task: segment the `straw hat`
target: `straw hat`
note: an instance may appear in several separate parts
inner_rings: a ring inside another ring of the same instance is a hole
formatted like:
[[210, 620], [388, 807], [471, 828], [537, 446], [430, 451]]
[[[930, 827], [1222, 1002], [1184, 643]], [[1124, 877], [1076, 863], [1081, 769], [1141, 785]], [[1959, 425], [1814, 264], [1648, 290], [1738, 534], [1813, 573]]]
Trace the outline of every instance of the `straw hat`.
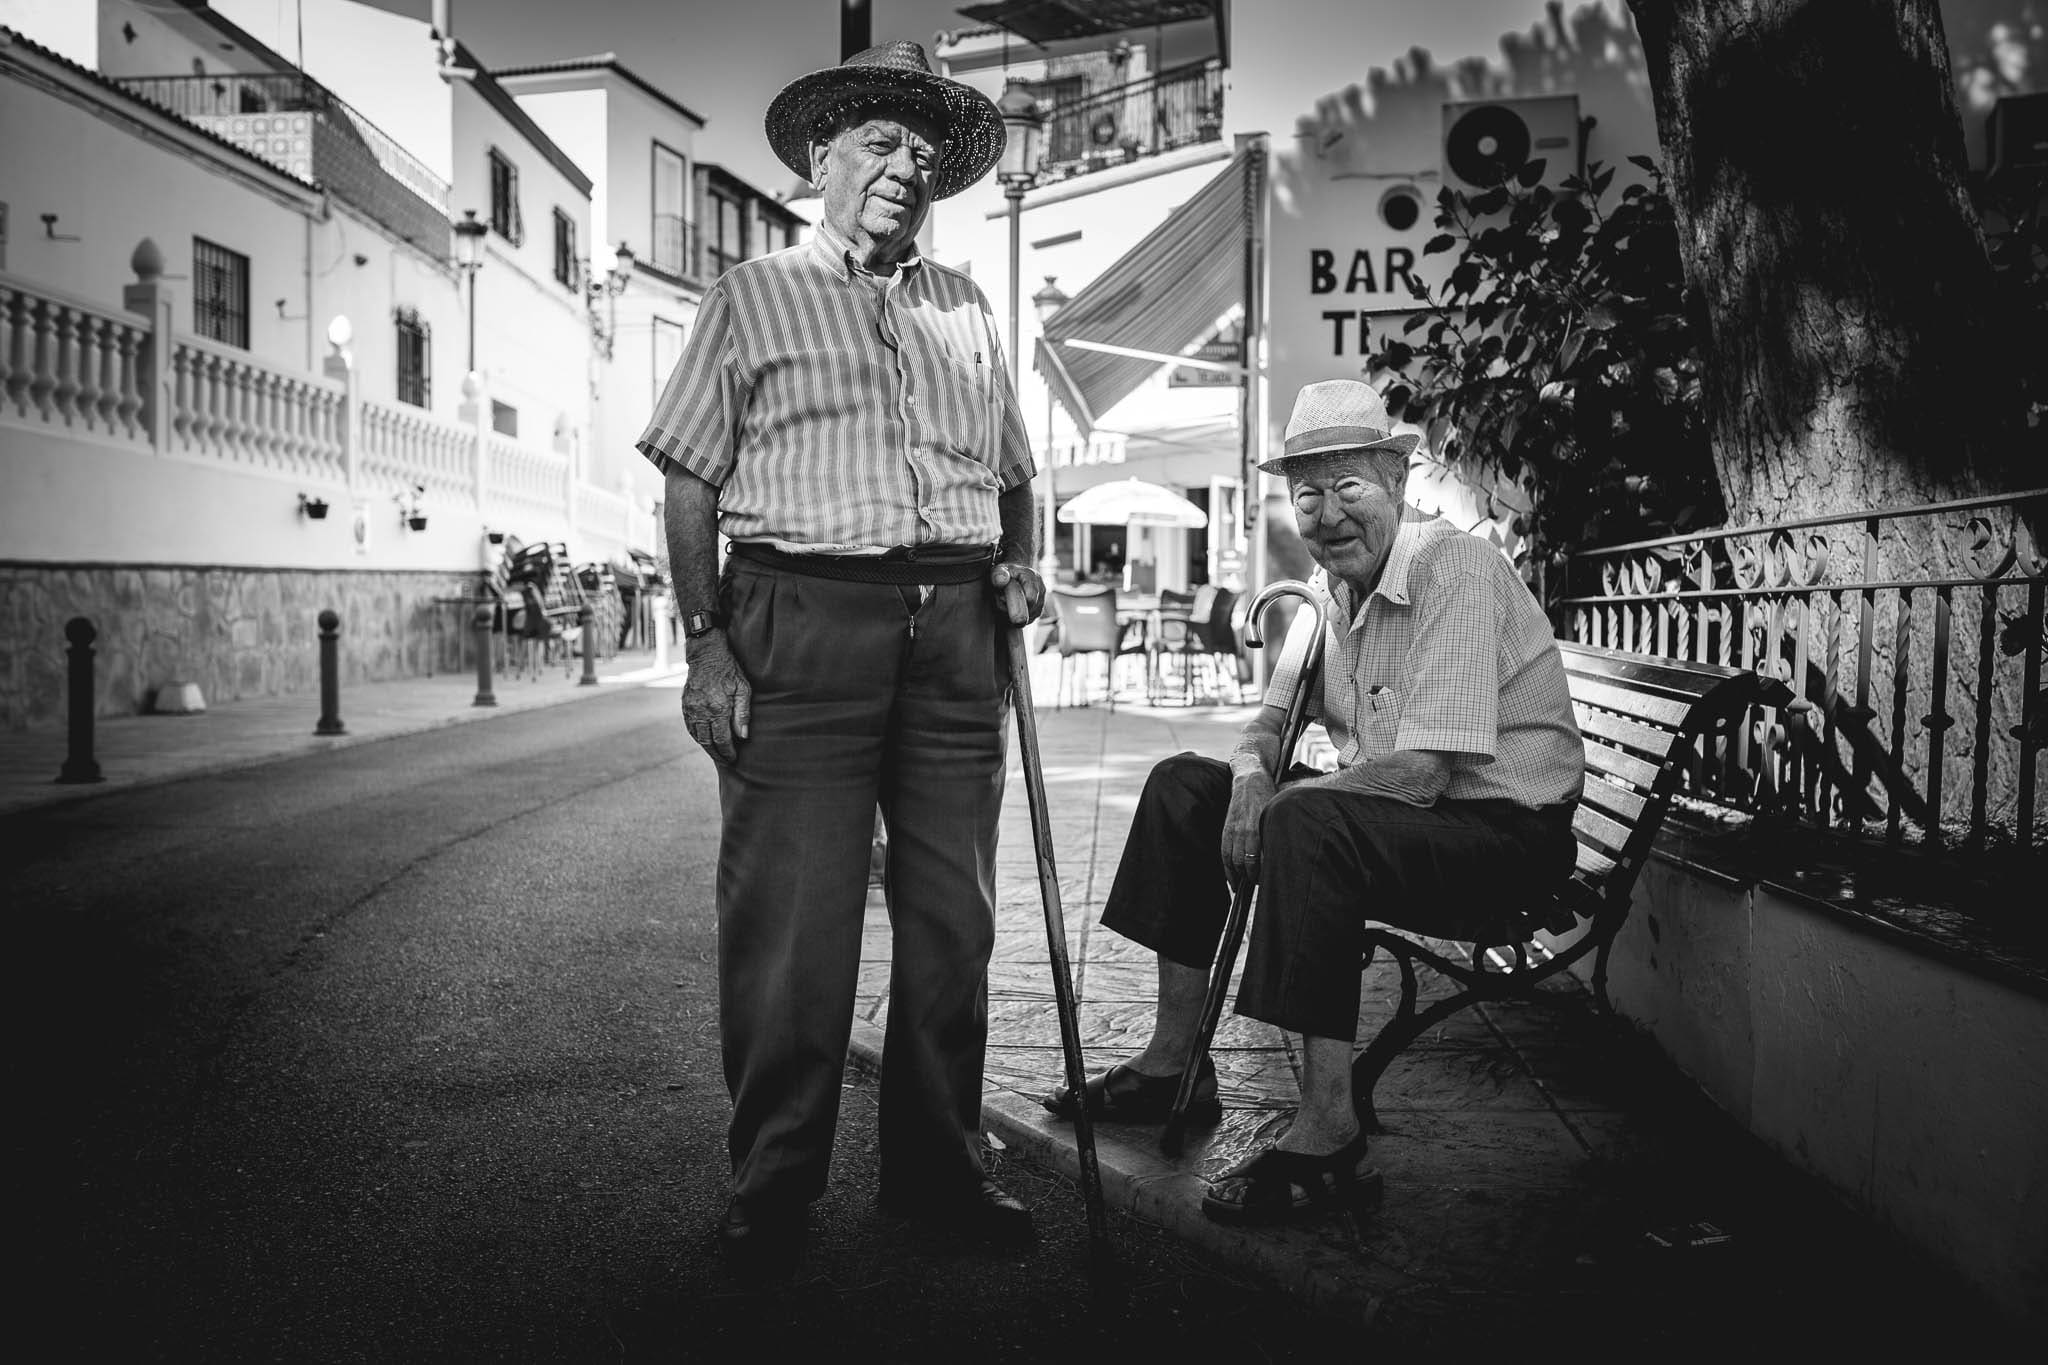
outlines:
[[1386, 449], [1408, 457], [1423, 440], [1419, 433], [1395, 433], [1384, 400], [1376, 388], [1362, 381], [1339, 379], [1307, 384], [1298, 393], [1285, 431], [1282, 452], [1258, 465], [1262, 472], [1285, 476], [1292, 461], [1345, 451]]
[[855, 53], [838, 66], [801, 75], [783, 88], [770, 104], [765, 119], [766, 136], [779, 160], [808, 181], [811, 174], [810, 141], [826, 117], [847, 109], [913, 113], [934, 121], [946, 141], [933, 180], [932, 196], [939, 200], [965, 189], [993, 169], [1006, 141], [1001, 117], [991, 100], [971, 87], [934, 73], [922, 45], [900, 40]]

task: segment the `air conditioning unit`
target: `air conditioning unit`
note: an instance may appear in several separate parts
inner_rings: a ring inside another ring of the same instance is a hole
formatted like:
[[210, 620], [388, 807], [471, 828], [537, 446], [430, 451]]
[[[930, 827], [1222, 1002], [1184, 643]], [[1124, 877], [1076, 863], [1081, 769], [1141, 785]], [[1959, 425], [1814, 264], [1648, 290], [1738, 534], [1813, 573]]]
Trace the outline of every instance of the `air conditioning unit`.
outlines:
[[1582, 145], [1577, 95], [1564, 95], [1445, 103], [1442, 108], [1442, 184], [1472, 194], [1495, 186], [1527, 161], [1543, 160], [1541, 183], [1556, 189], [1566, 177], [1582, 171]]
[[1986, 122], [1988, 176], [1997, 179], [2016, 172], [2039, 171], [2048, 166], [2048, 92], [2000, 97], [1993, 105]]

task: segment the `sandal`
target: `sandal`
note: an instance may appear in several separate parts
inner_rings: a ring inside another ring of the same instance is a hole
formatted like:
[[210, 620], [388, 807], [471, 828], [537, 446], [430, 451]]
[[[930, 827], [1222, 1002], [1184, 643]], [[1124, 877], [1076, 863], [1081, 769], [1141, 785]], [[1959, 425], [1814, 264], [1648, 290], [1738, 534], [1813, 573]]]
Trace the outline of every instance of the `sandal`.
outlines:
[[[1120, 1063], [1084, 1081], [1089, 1117], [1113, 1122], [1160, 1123], [1169, 1120], [1181, 1076], [1150, 1077]], [[1195, 1087], [1185, 1112], [1189, 1122], [1214, 1123], [1222, 1117], [1214, 1062], [1205, 1056], [1198, 1069]], [[1042, 1097], [1042, 1106], [1059, 1117], [1071, 1119], [1078, 1113], [1071, 1087], [1064, 1086]]]
[[1289, 1152], [1268, 1146], [1217, 1178], [1202, 1202], [1203, 1211], [1214, 1221], [1233, 1224], [1273, 1224], [1290, 1222], [1341, 1204], [1361, 1213], [1377, 1206], [1383, 1195], [1383, 1179], [1377, 1168], [1359, 1166], [1367, 1151], [1367, 1136], [1361, 1132], [1354, 1140], [1334, 1152], [1318, 1156]]

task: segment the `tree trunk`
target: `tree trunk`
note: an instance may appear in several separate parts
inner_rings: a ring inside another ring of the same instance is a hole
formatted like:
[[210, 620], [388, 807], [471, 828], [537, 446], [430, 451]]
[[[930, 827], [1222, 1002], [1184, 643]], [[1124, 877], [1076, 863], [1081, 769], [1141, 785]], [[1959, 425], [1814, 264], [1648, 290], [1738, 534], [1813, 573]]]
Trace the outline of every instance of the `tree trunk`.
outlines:
[[[1707, 336], [1704, 413], [1731, 525], [1764, 524], [1838, 513], [1906, 507], [2039, 485], [2041, 462], [2025, 450], [2020, 366], [2041, 361], [2009, 340], [2029, 330], [1997, 284], [1974, 203], [1938, 0], [1629, 0], [1646, 55], [1688, 283]], [[1987, 613], [1994, 629], [2025, 601], [2019, 592], [1996, 599], [1973, 588], [1960, 590], [1944, 701], [1930, 683], [1929, 658], [1937, 651], [1931, 590], [1921, 589], [1906, 642], [1911, 682], [1900, 734], [1876, 716], [1877, 740], [1901, 761], [1940, 769], [1943, 799], [1932, 819], [1949, 825], [1966, 815], [1978, 780], [1992, 821], [2010, 826], [2022, 748], [2010, 738], [2026, 712], [2017, 659], [1998, 658], [1985, 670], [1971, 656]], [[1975, 576], [1968, 513], [1915, 519], [1905, 536], [1887, 536], [1874, 577], [1893, 581]], [[1820, 650], [1827, 595], [1785, 593], [1771, 616], [1787, 650], [1798, 635]], [[1821, 531], [1835, 554], [1828, 583], [1863, 578], [1856, 526]], [[1897, 661], [1888, 635], [1878, 636], [1875, 668], [1885, 678]], [[1984, 513], [2006, 535], [2011, 513]]]
[[1980, 221], [1965, 184], [1967, 165], [1937, 0], [1631, 0], [1650, 71], [1662, 147], [1669, 165], [1687, 280], [1701, 302], [1710, 350], [1706, 414], [1730, 519], [1737, 524], [1941, 500], [2012, 487], [2015, 389], [1989, 321], [1998, 309]]

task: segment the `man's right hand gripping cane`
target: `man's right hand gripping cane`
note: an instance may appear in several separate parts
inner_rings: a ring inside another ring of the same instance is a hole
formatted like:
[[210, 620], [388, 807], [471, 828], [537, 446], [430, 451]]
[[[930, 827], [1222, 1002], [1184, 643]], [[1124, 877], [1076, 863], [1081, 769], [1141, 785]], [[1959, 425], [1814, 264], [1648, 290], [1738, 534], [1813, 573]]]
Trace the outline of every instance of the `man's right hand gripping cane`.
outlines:
[[1275, 770], [1280, 742], [1279, 726], [1284, 717], [1276, 707], [1264, 708], [1246, 728], [1230, 758], [1232, 788], [1221, 840], [1221, 852], [1226, 874], [1233, 883], [1244, 877], [1256, 878], [1260, 853], [1260, 828], [1263, 811], [1276, 794]]

